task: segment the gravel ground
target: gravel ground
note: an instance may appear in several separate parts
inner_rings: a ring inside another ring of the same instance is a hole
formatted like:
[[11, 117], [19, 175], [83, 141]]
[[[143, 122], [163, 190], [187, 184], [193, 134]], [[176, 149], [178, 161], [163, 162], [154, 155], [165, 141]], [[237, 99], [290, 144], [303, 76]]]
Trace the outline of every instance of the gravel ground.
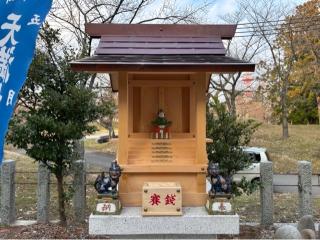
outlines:
[[[88, 224], [69, 224], [68, 227], [63, 227], [58, 224], [36, 224], [27, 226], [7, 227], [0, 227], [0, 238], [3, 239], [112, 239], [107, 236], [89, 236], [88, 231]], [[240, 235], [227, 235], [219, 236], [219, 239], [270, 239], [273, 235], [274, 229], [261, 229], [260, 227], [252, 226], [241, 226], [240, 231]]]

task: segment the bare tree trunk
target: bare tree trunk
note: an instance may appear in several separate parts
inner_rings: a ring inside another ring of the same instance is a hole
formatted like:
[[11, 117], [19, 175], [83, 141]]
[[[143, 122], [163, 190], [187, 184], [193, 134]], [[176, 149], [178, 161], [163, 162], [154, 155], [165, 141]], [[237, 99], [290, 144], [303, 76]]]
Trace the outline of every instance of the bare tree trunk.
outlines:
[[232, 109], [230, 96], [228, 95], [229, 94], [224, 91], [224, 95], [227, 107], [228, 111], [231, 112], [231, 108]]
[[283, 78], [284, 84], [283, 82], [283, 87], [281, 91], [281, 100], [282, 124], [282, 137], [283, 139], [287, 139], [289, 137], [288, 122], [288, 113], [287, 98], [288, 84], [288, 80], [287, 76], [284, 80]]
[[62, 173], [58, 173], [56, 174], [57, 182], [58, 198], [58, 202], [60, 223], [62, 226], [66, 226], [67, 224], [65, 209], [65, 196], [63, 184], [63, 177]]
[[287, 139], [289, 137], [288, 122], [287, 111], [287, 107], [286, 105], [285, 108], [283, 108], [282, 124], [282, 137], [283, 139]]
[[113, 130], [112, 121], [111, 121], [108, 126], [109, 136], [109, 140], [111, 140], [113, 136]]
[[89, 89], [93, 89], [94, 84], [97, 74], [96, 73], [92, 74], [92, 75], [90, 79], [89, 85]]
[[233, 94], [230, 99], [230, 105], [231, 109], [230, 107], [230, 112], [232, 115], [232, 116], [236, 117], [236, 97], [233, 95], [235, 94]]

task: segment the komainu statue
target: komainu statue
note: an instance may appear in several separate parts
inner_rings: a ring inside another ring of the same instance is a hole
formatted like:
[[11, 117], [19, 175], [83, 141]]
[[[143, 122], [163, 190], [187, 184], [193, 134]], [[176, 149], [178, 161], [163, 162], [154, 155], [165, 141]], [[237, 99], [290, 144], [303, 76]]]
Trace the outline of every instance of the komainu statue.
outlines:
[[105, 176], [105, 172], [102, 172], [96, 179], [94, 185], [95, 188], [98, 193], [101, 194], [112, 197], [116, 197], [118, 195], [117, 186], [119, 182], [119, 179], [121, 175], [121, 169], [117, 162], [118, 161], [113, 161], [109, 169], [109, 176]]
[[231, 178], [227, 176], [225, 176], [225, 177], [220, 174], [219, 164], [218, 163], [210, 162], [207, 169], [208, 175], [209, 180], [211, 184], [211, 188], [209, 192], [208, 193], [210, 197], [214, 197], [217, 195], [230, 195], [231, 193]]

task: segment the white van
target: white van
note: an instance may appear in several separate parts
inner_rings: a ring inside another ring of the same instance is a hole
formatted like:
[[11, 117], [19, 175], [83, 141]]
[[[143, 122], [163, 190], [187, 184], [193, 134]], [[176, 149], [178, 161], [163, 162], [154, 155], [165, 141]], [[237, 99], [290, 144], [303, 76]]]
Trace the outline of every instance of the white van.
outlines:
[[[266, 148], [254, 147], [244, 147], [243, 150], [244, 151], [249, 154], [253, 161], [251, 165], [245, 169], [242, 170], [237, 172], [233, 176], [233, 181], [237, 183], [239, 183], [243, 177], [245, 177], [247, 181], [253, 182], [256, 181], [260, 181], [260, 162], [264, 162], [271, 161], [271, 160], [267, 152]], [[207, 192], [211, 189], [211, 185], [207, 178], [206, 183], [206, 188]]]
[[254, 147], [245, 147], [243, 150], [252, 158], [253, 162], [250, 166], [245, 169], [242, 170], [237, 172], [236, 173], [233, 177], [233, 181], [238, 182], [240, 182], [243, 177], [245, 177], [247, 181], [253, 182], [256, 181], [260, 181], [260, 162], [264, 162], [271, 161], [267, 152], [266, 148]]

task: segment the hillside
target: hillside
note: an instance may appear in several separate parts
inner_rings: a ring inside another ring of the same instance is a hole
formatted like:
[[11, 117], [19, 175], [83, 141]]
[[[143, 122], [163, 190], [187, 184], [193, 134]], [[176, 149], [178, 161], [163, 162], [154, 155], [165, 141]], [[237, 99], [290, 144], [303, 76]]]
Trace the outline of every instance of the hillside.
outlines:
[[250, 145], [253, 146], [266, 147], [274, 163], [274, 172], [281, 173], [292, 173], [297, 172], [297, 161], [302, 160], [307, 160], [312, 162], [313, 172], [316, 174], [320, 174], [320, 125], [289, 125], [289, 139], [285, 140], [281, 140], [282, 126], [265, 124], [261, 125], [251, 141]]

